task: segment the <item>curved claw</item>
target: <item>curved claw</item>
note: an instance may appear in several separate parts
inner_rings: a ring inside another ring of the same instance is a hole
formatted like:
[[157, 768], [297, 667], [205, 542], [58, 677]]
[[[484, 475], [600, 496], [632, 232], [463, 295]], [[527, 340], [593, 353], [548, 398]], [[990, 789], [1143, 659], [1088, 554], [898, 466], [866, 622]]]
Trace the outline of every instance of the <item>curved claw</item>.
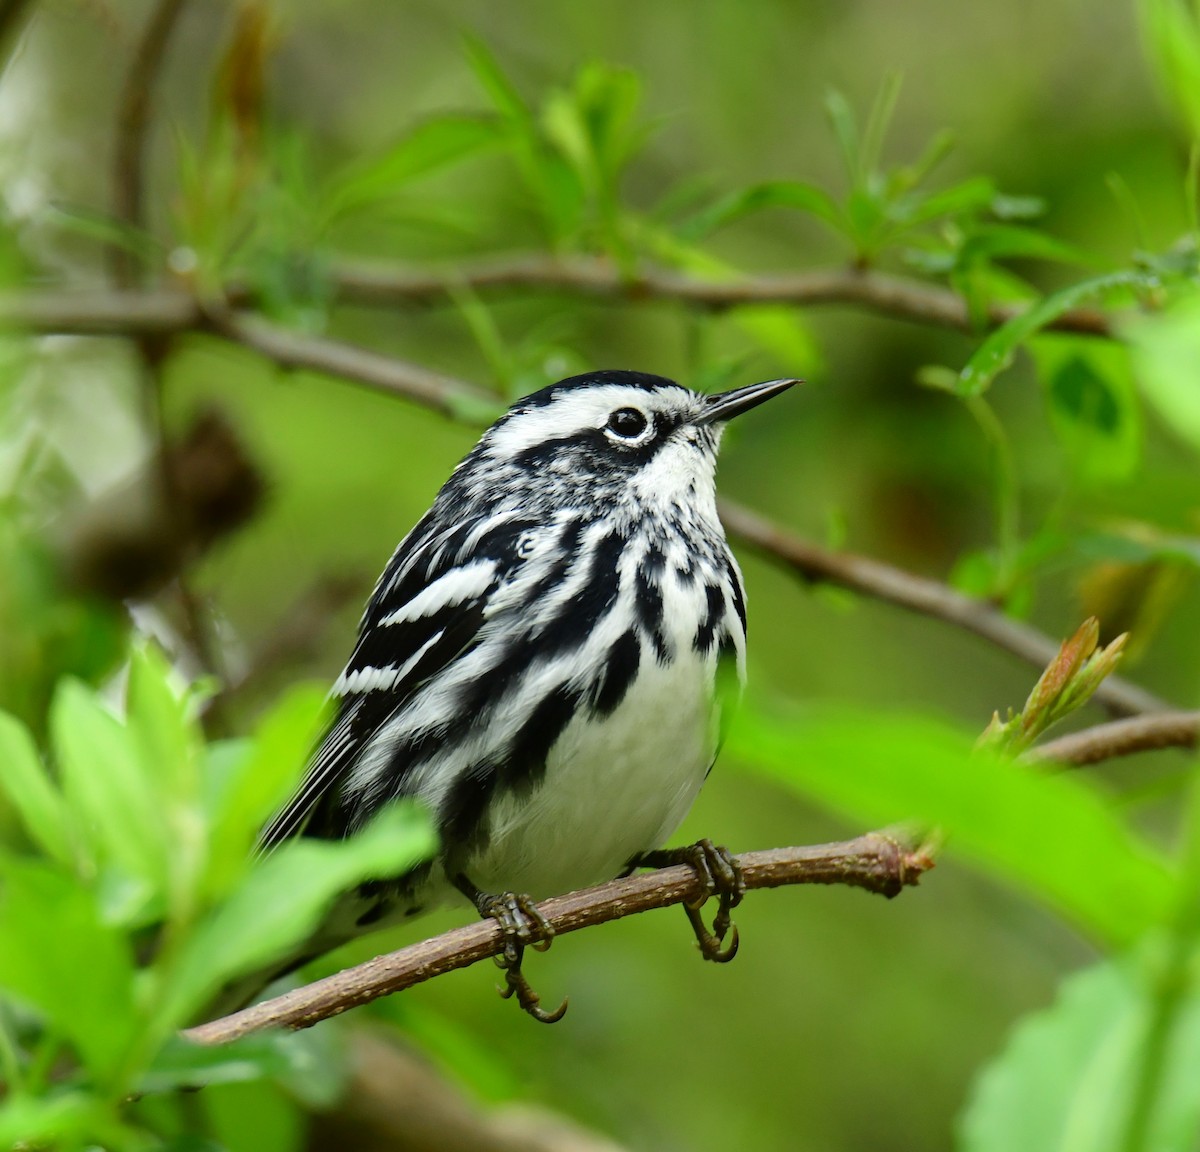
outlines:
[[568, 1007], [567, 997], [553, 1013], [540, 1008], [540, 998], [526, 979], [521, 968], [526, 946], [543, 953], [549, 948], [554, 936], [554, 928], [546, 919], [529, 896], [511, 892], [488, 894], [477, 888], [466, 876], [459, 874], [452, 881], [475, 905], [481, 916], [497, 920], [504, 937], [503, 948], [494, 958], [495, 963], [505, 974], [505, 986], [496, 988], [502, 998], [509, 999], [515, 995], [521, 1008], [540, 1023], [554, 1023], [562, 1018]]
[[[724, 947], [719, 947], [710, 954], [706, 954], [705, 958], [716, 963], [729, 963], [737, 954], [740, 943], [740, 938], [738, 930], [735, 924], [731, 924], [732, 933], [728, 944]], [[719, 941], [723, 937], [719, 936], [715, 938]]]
[[700, 913], [700, 909], [684, 904], [683, 906], [693, 929], [701, 954], [704, 959], [719, 963], [727, 963], [733, 959], [738, 951], [740, 940], [736, 925], [730, 925], [732, 932], [729, 944], [723, 948], [724, 933], [715, 933], [706, 926]]
[[503, 952], [494, 958], [497, 964], [505, 973], [505, 987], [496, 986], [501, 999], [509, 999], [516, 995], [520, 1007], [528, 1014], [540, 1022], [549, 1024], [556, 1023], [566, 1014], [570, 998], [565, 997], [557, 1009], [550, 1013], [540, 1007], [540, 998], [526, 979], [521, 968], [524, 946], [510, 942]]
[[[702, 839], [695, 844], [675, 849], [660, 850], [642, 854], [631, 861], [632, 866], [661, 867], [685, 862], [696, 871], [702, 886], [697, 896], [684, 902], [683, 906], [693, 929], [703, 958], [718, 963], [727, 963], [738, 953], [739, 937], [730, 913], [741, 901], [746, 889], [741, 867], [736, 859], [726, 848], [715, 845], [709, 839]], [[711, 930], [705, 925], [699, 911], [712, 895], [718, 896], [718, 907]], [[730, 930], [733, 934], [729, 943], [723, 949], [722, 944]]]

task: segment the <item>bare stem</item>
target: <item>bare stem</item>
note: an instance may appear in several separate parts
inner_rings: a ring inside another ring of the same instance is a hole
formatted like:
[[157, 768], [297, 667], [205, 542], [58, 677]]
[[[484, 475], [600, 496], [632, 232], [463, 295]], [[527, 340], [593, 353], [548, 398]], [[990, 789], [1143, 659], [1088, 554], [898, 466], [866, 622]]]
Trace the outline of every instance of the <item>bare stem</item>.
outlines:
[[[159, 0], [147, 23], [126, 76], [118, 105], [113, 174], [113, 200], [115, 216], [135, 228], [144, 228], [144, 156], [150, 120], [151, 99], [170, 38], [187, 0]], [[128, 251], [114, 247], [110, 258], [115, 281], [124, 288], [136, 279], [136, 267]]]
[[[226, 1017], [184, 1031], [184, 1037], [200, 1044], [222, 1044], [270, 1027], [303, 1028], [367, 1002], [498, 954], [503, 948], [503, 936], [496, 921], [484, 920], [374, 959]], [[794, 884], [847, 884], [892, 898], [933, 866], [933, 858], [920, 848], [913, 848], [884, 833], [872, 833], [850, 841], [807, 847], [794, 847], [747, 853], [739, 857], [747, 889], [768, 888]], [[700, 898], [702, 884], [692, 867], [679, 865], [619, 879], [542, 902], [537, 908], [559, 936], [638, 913]]]
[[[630, 301], [659, 300], [719, 311], [747, 304], [777, 303], [802, 306], [849, 305], [899, 319], [971, 332], [977, 328], [963, 298], [953, 291], [925, 281], [851, 267], [810, 270], [786, 275], [748, 275], [735, 278], [703, 279], [666, 269], [642, 267], [630, 275], [602, 256], [553, 257], [533, 254], [483, 260], [434, 271], [344, 261], [334, 266], [332, 280], [341, 299], [364, 305], [388, 307], [401, 303], [448, 303], [452, 292], [465, 286], [477, 292], [527, 290]], [[1076, 309], [1057, 317], [1048, 328], [1095, 336], [1111, 336], [1110, 318], [1095, 309]], [[993, 304], [987, 312], [988, 325], [1000, 325], [1021, 311], [1021, 305]]]
[[[991, 602], [963, 594], [940, 582], [908, 572], [869, 557], [827, 549], [793, 535], [746, 508], [727, 499], [720, 502], [721, 517], [728, 531], [810, 581], [832, 583], [945, 622], [973, 633], [1043, 669], [1058, 654], [1059, 644], [1032, 626], [1010, 618]], [[1113, 713], [1121, 716], [1168, 710], [1168, 706], [1148, 692], [1118, 677], [1107, 677], [1095, 692], [1095, 698]]]
[[1165, 711], [1115, 721], [1063, 736], [1032, 749], [1026, 758], [1075, 766], [1084, 766], [1140, 752], [1172, 747], [1195, 749], [1200, 741], [1200, 711]]

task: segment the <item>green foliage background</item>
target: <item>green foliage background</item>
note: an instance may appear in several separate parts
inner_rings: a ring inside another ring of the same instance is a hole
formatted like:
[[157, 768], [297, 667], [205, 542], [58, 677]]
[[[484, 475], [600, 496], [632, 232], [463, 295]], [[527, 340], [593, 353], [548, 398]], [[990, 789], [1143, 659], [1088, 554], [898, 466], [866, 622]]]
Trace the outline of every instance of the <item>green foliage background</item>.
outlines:
[[[707, 388], [795, 373], [809, 382], [728, 436], [720, 489], [800, 534], [954, 583], [1061, 637], [1094, 612], [1107, 638], [1132, 630], [1122, 672], [1181, 708], [1197, 704], [1200, 535], [1200, 314], [1195, 293], [1200, 16], [1187, 2], [836, 3], [426, 4], [371, 0], [193, 5], [182, 14], [153, 97], [144, 230], [111, 217], [111, 132], [128, 56], [153, 5], [46, 0], [11, 41], [0, 87], [0, 161], [5, 171], [0, 267], [11, 295], [104, 284], [106, 243], [136, 254], [141, 277], [206, 295], [235, 282], [272, 323], [353, 342], [480, 385], [503, 402], [586, 367], [634, 367]], [[994, 711], [1021, 705], [1037, 673], [977, 638], [887, 605], [803, 583], [744, 550], [750, 614], [750, 710], [677, 840], [709, 836], [736, 850], [837, 839], [895, 819], [927, 819], [947, 827], [950, 849], [919, 889], [888, 903], [851, 890], [796, 887], [752, 895], [738, 910], [742, 952], [729, 968], [698, 963], [681, 915], [637, 917], [566, 939], [535, 961], [538, 990], [573, 997], [563, 1025], [539, 1029], [494, 996], [484, 968], [455, 973], [312, 1032], [201, 1060], [168, 1036], [255, 947], [284, 949], [332, 883], [420, 849], [421, 828], [350, 846], [332, 862], [290, 858], [275, 877], [241, 867], [254, 830], [302, 759], [317, 696], [347, 654], [360, 601], [351, 596], [309, 651], [237, 697], [207, 744], [194, 716], [210, 685], [189, 666], [168, 676], [153, 647], [136, 646], [127, 721], [108, 680], [127, 652], [123, 616], [65, 591], [55, 565], [73, 516], [128, 477], [154, 443], [136, 350], [129, 340], [9, 337], [0, 349], [0, 706], [0, 990], [0, 1136], [58, 1147], [154, 1147], [187, 1138], [237, 1150], [302, 1147], [307, 1113], [336, 1104], [348, 1035], [367, 1017], [407, 1038], [482, 1101], [541, 1101], [635, 1148], [1187, 1149], [1198, 1142], [1197, 813], [1190, 759], [1162, 751], [1058, 779], [965, 754]], [[332, 377], [289, 371], [212, 334], [186, 333], [161, 362], [162, 427], [171, 436], [214, 407], [234, 426], [268, 484], [262, 510], [187, 573], [220, 625], [221, 668], [236, 677], [318, 578], [347, 575], [361, 595], [490, 413], [463, 403], [456, 420]], [[702, 311], [670, 301], [610, 301], [579, 293], [451, 290], [438, 304], [375, 308], [336, 302], [336, 268], [349, 259], [439, 268], [514, 251], [603, 256], [629, 275], [648, 264], [718, 279], [857, 265], [952, 287], [981, 322], [967, 335], [847, 305]], [[1037, 329], [1077, 305], [1117, 316], [1113, 341]], [[312, 966], [320, 973], [416, 938], [413, 929], [360, 942]], [[135, 946], [165, 917], [177, 946], [135, 975]], [[986, 335], [988, 306], [1030, 304], [1032, 320]], [[422, 922], [429, 934], [467, 919], [457, 910]], [[197, 1098], [169, 1089], [209, 1080]]]

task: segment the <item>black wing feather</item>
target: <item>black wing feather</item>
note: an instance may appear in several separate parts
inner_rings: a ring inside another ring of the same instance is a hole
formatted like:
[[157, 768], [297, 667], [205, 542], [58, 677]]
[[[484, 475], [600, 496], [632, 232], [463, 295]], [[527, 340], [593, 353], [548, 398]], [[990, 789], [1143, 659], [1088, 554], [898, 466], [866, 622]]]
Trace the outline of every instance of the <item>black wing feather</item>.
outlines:
[[453, 531], [435, 536], [427, 530], [433, 518], [428, 515], [399, 546], [380, 579], [364, 613], [357, 643], [345, 670], [347, 675], [371, 668], [400, 667], [429, 644], [414, 665], [388, 689], [344, 691], [336, 714], [311, 760], [300, 787], [260, 835], [259, 851], [266, 851], [298, 833], [338, 839], [349, 831], [340, 800], [340, 785], [370, 739], [422, 684], [475, 645], [485, 620], [488, 599], [517, 559], [514, 542], [529, 522], [512, 520], [489, 533], [486, 550], [474, 552], [469, 562], [495, 560], [497, 569], [489, 586], [479, 594], [412, 620], [384, 626], [379, 622], [408, 603], [427, 586], [461, 565], [460, 550], [470, 525], [458, 524]]

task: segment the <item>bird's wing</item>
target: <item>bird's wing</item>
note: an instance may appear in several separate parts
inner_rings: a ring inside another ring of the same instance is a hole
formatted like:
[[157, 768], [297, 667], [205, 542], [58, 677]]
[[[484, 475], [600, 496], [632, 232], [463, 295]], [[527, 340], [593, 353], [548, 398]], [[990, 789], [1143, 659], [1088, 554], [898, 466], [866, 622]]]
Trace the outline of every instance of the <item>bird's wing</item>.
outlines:
[[461, 524], [434, 537], [422, 531], [424, 521], [403, 541], [379, 581], [365, 610], [356, 647], [330, 695], [339, 703], [336, 714], [315, 753], [298, 789], [260, 835], [259, 851], [267, 851], [302, 830], [318, 805], [354, 765], [367, 742], [421, 685], [475, 644], [486, 617], [489, 599], [518, 561], [514, 544], [527, 523], [500, 516], [486, 531]]

